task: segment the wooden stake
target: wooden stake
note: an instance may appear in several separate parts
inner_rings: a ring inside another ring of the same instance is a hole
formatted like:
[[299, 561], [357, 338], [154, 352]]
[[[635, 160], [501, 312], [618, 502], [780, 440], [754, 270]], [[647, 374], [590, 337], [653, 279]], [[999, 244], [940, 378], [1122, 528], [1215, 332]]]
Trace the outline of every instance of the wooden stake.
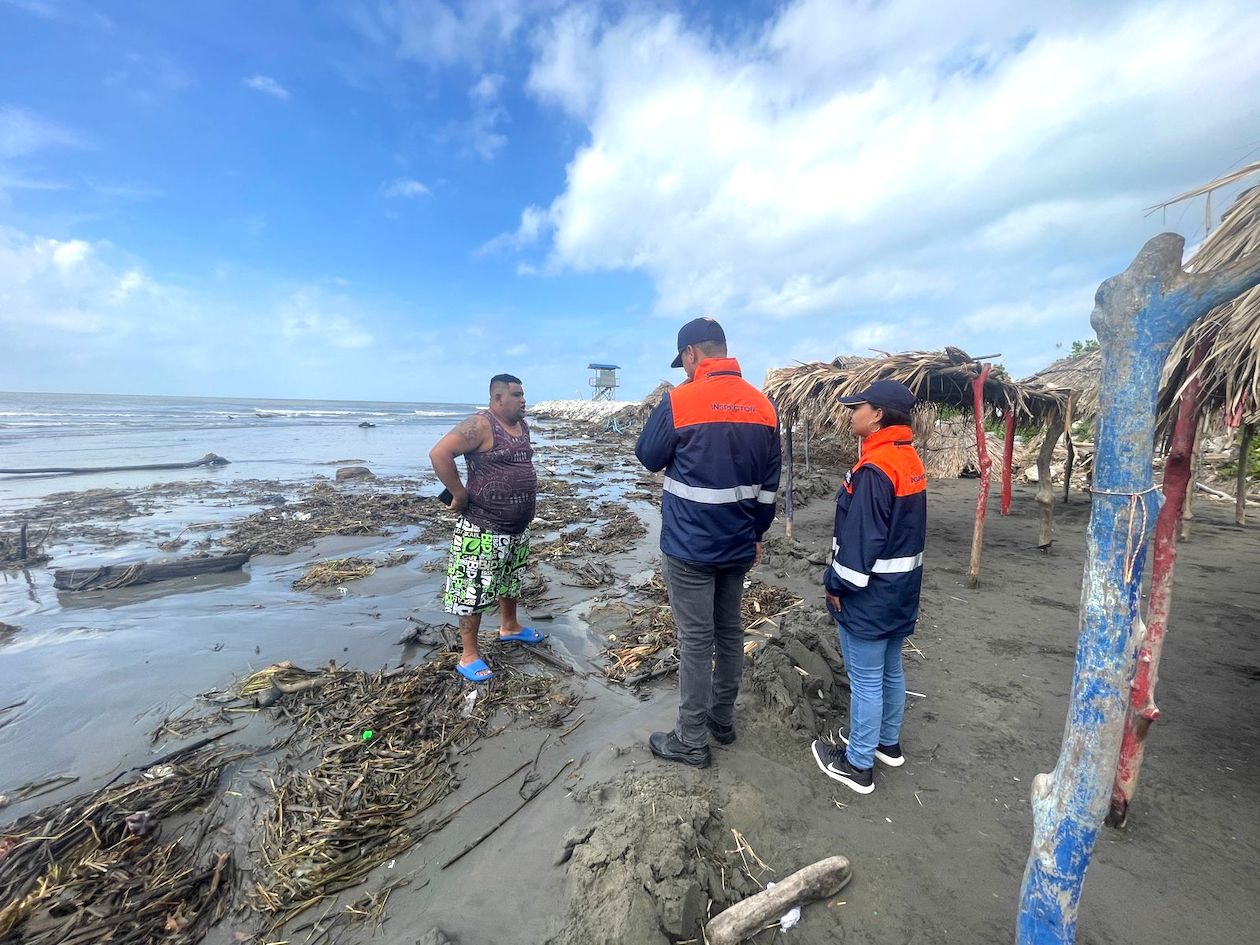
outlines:
[[1038, 482], [1036, 501], [1040, 507], [1041, 518], [1038, 547], [1043, 550], [1050, 549], [1054, 539], [1053, 524], [1053, 508], [1054, 492], [1051, 473], [1051, 463], [1055, 447], [1064, 429], [1063, 416], [1056, 412], [1048, 422], [1037, 460]]
[[1010, 513], [1012, 498], [1012, 469], [1015, 428], [1015, 418], [1014, 411], [1008, 406], [1005, 412], [1004, 421], [1004, 441], [1000, 514], [1007, 517]]
[[1236, 498], [1235, 521], [1237, 525], [1241, 526], [1245, 525], [1246, 517], [1247, 479], [1249, 460], [1250, 446], [1255, 426], [1245, 423], [1240, 429], [1239, 453], [1236, 486]]
[[[1200, 419], [1196, 432], [1196, 437], [1192, 452], [1190, 482], [1197, 483], [1201, 470], [1204, 447], [1204, 435], [1206, 431], [1207, 418]], [[1191, 539], [1193, 526], [1196, 489], [1192, 486], [1188, 491], [1182, 513], [1180, 528], [1180, 540], [1187, 541]]]
[[968, 576], [968, 587], [975, 588], [978, 584], [984, 525], [989, 491], [991, 467], [992, 463], [987, 450], [984, 427], [984, 386], [991, 369], [991, 364], [985, 363], [980, 372], [972, 381], [973, 405], [973, 412], [975, 420], [977, 455], [980, 478]]
[[1202, 380], [1199, 370], [1209, 346], [1202, 341], [1194, 350], [1189, 370], [1191, 378], [1180, 401], [1169, 452], [1165, 462], [1163, 481], [1164, 504], [1156, 520], [1147, 622], [1138, 649], [1136, 666], [1131, 683], [1127, 713], [1107, 823], [1114, 827], [1124, 827], [1143, 758], [1145, 740], [1150, 724], [1161, 716], [1155, 702], [1155, 690], [1158, 680], [1158, 668], [1171, 605], [1179, 523], [1190, 480], [1191, 462], [1202, 403]]
[[786, 427], [786, 471], [785, 506], [785, 534], [788, 539], [792, 538], [793, 532], [793, 492], [794, 478], [793, 433], [791, 421]]

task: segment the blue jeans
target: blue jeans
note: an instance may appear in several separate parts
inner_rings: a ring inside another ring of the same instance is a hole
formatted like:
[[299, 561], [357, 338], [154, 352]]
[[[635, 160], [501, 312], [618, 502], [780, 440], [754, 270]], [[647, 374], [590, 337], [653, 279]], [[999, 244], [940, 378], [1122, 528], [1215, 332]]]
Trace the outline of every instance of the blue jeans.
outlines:
[[892, 745], [898, 743], [906, 698], [904, 673], [901, 654], [903, 638], [897, 637], [881, 640], [870, 640], [855, 636], [839, 626], [840, 643], [851, 688], [850, 714], [847, 753], [850, 764], [858, 768], [871, 768], [874, 763], [874, 752], [877, 745]]

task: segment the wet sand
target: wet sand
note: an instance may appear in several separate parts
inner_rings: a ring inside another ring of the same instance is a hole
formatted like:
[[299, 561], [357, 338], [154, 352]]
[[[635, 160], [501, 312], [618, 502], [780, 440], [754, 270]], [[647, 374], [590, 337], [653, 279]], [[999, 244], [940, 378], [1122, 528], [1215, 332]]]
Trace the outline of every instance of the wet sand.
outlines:
[[[593, 601], [625, 589], [564, 587], [564, 573], [544, 564], [554, 599], [543, 605], [552, 652], [585, 673], [567, 679], [584, 697], [561, 728], [509, 727], [457, 759], [462, 786], [436, 809], [439, 815], [533, 758], [544, 778], [572, 760], [564, 776], [449, 870], [438, 868], [520, 802], [519, 775], [496, 789], [363, 884], [369, 890], [414, 872], [413, 884], [391, 897], [382, 941], [413, 942], [434, 926], [463, 943], [669, 941], [660, 928], [685, 922], [696, 898], [736, 898], [752, 889], [730, 830], [737, 830], [774, 873], [752, 870], [763, 883], [836, 852], [852, 859], [855, 880], [834, 900], [809, 907], [785, 942], [1010, 942], [1031, 829], [1027, 794], [1033, 775], [1053, 767], [1061, 736], [1074, 651], [1087, 503], [1081, 495], [1056, 508], [1059, 540], [1048, 558], [1036, 550], [1036, 508], [1030, 487], [1017, 488], [1014, 516], [990, 515], [981, 587], [964, 586], [975, 482], [932, 483], [923, 615], [906, 668], [911, 696], [903, 735], [908, 765], [879, 775], [875, 794], [862, 798], [820, 775], [807, 752], [812, 731], [842, 723], [847, 695], [833, 673], [821, 716], [767, 701], [767, 657], [753, 657], [737, 714], [740, 736], [705, 772], [655, 762], [645, 748], [647, 733], [671, 726], [676, 703], [672, 676], [634, 694], [598, 673], [607, 627], [585, 621]], [[278, 660], [372, 668], [420, 660], [425, 650], [396, 644], [412, 617], [440, 624], [440, 575], [423, 567], [443, 554], [441, 547], [408, 545], [414, 529], [382, 537], [330, 537], [290, 555], [255, 557], [244, 574], [204, 579], [194, 587], [129, 588], [4, 619], [23, 627], [3, 644], [4, 700], [26, 704], [0, 717], [1, 790], [62, 771], [80, 778], [61, 792], [9, 807], [3, 820], [99, 785], [120, 767], [140, 764], [180, 743], [148, 736], [167, 715], [200, 710], [195, 696]], [[1126, 831], [1103, 830], [1086, 885], [1078, 940], [1085, 943], [1229, 941], [1260, 918], [1253, 894], [1260, 781], [1252, 764], [1260, 725], [1245, 709], [1260, 672], [1260, 645], [1253, 634], [1260, 552], [1255, 528], [1234, 529], [1223, 506], [1202, 502], [1194, 540], [1184, 546], [1158, 698], [1165, 717], [1152, 729], [1139, 793]], [[797, 511], [796, 549], [776, 541], [754, 578], [791, 588], [804, 602], [786, 628], [802, 637], [826, 638], [815, 559], [829, 547], [831, 506], [825, 494]], [[403, 548], [418, 557], [328, 592], [294, 591], [290, 585], [314, 561], [333, 556], [378, 555]], [[640, 490], [639, 473], [621, 445], [599, 449], [598, 489], [581, 491], [590, 506]], [[649, 501], [627, 502], [649, 527], [648, 535], [605, 560], [622, 581], [654, 565], [658, 515]], [[222, 921], [205, 940], [225, 943], [257, 927], [246, 913]], [[270, 724], [260, 712], [238, 737], [251, 745], [266, 742]], [[581, 447], [551, 458], [587, 466]], [[52, 591], [36, 576], [35, 597]], [[574, 853], [562, 865], [566, 834]]]

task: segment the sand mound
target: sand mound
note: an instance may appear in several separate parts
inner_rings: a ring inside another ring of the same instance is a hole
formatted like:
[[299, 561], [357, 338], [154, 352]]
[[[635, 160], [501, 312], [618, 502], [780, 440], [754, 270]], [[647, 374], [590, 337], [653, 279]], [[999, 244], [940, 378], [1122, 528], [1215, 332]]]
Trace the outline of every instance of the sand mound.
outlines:
[[697, 772], [669, 770], [630, 774], [615, 784], [592, 787], [579, 799], [591, 808], [591, 822], [568, 833], [564, 849], [571, 852], [568, 873], [570, 912], [564, 929], [548, 945], [666, 945], [670, 942], [700, 939], [700, 927], [708, 916], [757, 891], [758, 887], [723, 848], [735, 843], [719, 821], [720, 805]]

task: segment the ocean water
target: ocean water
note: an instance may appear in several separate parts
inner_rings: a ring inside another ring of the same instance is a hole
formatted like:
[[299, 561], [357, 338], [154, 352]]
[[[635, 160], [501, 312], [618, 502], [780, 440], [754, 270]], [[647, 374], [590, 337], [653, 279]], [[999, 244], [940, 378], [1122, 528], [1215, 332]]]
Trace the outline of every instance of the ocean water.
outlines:
[[189, 462], [212, 452], [231, 460], [231, 465], [206, 469], [78, 475], [0, 476], [0, 504], [13, 505], [57, 491], [93, 488], [134, 488], [160, 481], [209, 479], [218, 483], [244, 479], [305, 480], [316, 474], [330, 475], [329, 463], [357, 459], [380, 475], [429, 475], [428, 450], [444, 433], [479, 406], [468, 404], [63, 394], [0, 392], [0, 468], [89, 467]]

